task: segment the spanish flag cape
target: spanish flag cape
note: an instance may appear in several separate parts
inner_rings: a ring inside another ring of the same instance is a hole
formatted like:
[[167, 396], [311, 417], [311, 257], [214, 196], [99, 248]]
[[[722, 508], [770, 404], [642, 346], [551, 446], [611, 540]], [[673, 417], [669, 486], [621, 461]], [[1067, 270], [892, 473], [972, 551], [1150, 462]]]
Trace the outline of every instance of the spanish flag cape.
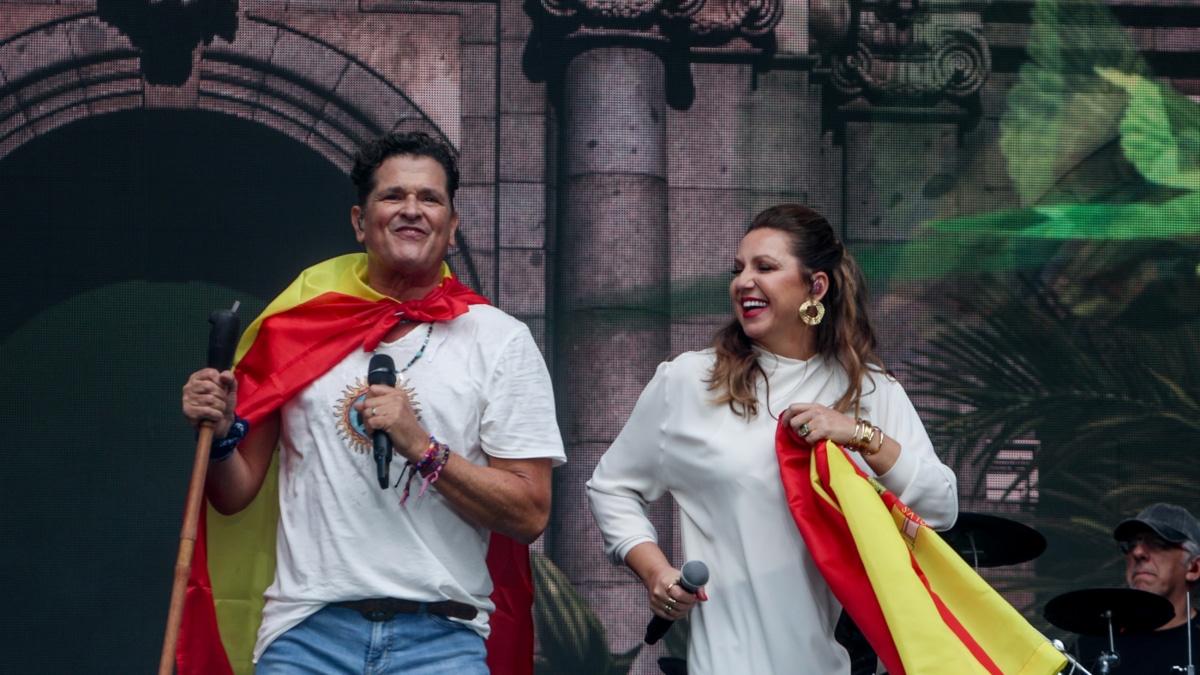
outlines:
[[779, 424], [776, 439], [777, 455], [789, 507], [807, 546], [832, 591], [872, 645], [890, 675], [961, 674], [1049, 675], [1059, 672], [1067, 660], [948, 545], [913, 512], [876, 481], [862, 472], [837, 445], [825, 441], [812, 448], [801, 440], [788, 425]]
[[[487, 300], [460, 283], [443, 264], [443, 282], [422, 299], [403, 303], [377, 293], [366, 284], [366, 255], [352, 254], [322, 262], [304, 271], [244, 332], [237, 353], [238, 413], [255, 425], [356, 349], [372, 351], [401, 318], [416, 321], [447, 321], [466, 312], [471, 304], [489, 304]], [[277, 461], [273, 465], [260, 493], [250, 508], [230, 518], [216, 516], [209, 528], [203, 511], [187, 592], [176, 661], [179, 675], [228, 675], [252, 672], [251, 656], [263, 605], [262, 594], [274, 576], [274, 538], [278, 515]], [[491, 534], [487, 562], [494, 587], [491, 598], [497, 607], [489, 619], [492, 633], [487, 643], [489, 668], [496, 673], [531, 674], [533, 669], [532, 576], [528, 547], [496, 533]], [[214, 552], [211, 569], [206, 558], [210, 546]]]

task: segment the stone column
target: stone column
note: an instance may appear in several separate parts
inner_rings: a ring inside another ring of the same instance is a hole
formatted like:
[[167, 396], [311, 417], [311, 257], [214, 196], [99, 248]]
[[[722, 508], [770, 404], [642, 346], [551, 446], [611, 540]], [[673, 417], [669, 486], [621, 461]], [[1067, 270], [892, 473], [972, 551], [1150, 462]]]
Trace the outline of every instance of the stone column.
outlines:
[[[601, 47], [576, 55], [564, 71], [560, 125], [561, 206], [557, 234], [557, 274], [554, 330], [554, 373], [559, 416], [570, 462], [556, 474], [554, 501], [556, 515], [546, 539], [547, 554], [562, 568], [601, 616], [625, 616], [645, 593], [635, 576], [603, 561], [602, 541], [589, 513], [584, 486], [599, 459], [620, 431], [639, 394], [659, 363], [669, 357], [669, 256], [666, 165], [664, 66], [659, 57], [647, 50], [625, 47]], [[670, 544], [674, 526], [668, 498], [657, 503], [652, 517], [662, 542]], [[636, 622], [626, 621], [610, 627], [612, 644], [629, 645]]]

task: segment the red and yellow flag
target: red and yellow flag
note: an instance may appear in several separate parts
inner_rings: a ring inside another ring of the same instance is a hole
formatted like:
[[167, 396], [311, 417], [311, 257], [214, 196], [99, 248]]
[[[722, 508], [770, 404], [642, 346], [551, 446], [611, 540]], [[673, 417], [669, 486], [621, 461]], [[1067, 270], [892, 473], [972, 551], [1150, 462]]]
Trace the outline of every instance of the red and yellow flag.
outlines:
[[816, 563], [837, 598], [867, 638], [890, 675], [917, 675], [953, 673], [999, 675], [1051, 675], [1060, 671], [1067, 660], [947, 544], [913, 512], [876, 481], [863, 473], [835, 443], [823, 442], [814, 448], [804, 443], [789, 426], [781, 423], [776, 436], [778, 460], [790, 510]]
[[[366, 283], [366, 255], [352, 254], [331, 259], [305, 270], [244, 332], [237, 352], [238, 413], [255, 425], [356, 349], [371, 351], [402, 318], [415, 321], [447, 321], [466, 312], [470, 305], [490, 303], [458, 281], [444, 265], [442, 283], [422, 299], [402, 303], [373, 291]], [[277, 462], [273, 465], [258, 496], [248, 509], [231, 517], [213, 516], [211, 527], [206, 527], [207, 513], [202, 516], [186, 599], [176, 662], [179, 675], [249, 675], [253, 670], [251, 658], [263, 605], [262, 593], [273, 579], [275, 530], [278, 517]], [[491, 672], [527, 675], [533, 671], [532, 573], [527, 546], [493, 532], [486, 560], [493, 580], [496, 610], [489, 619], [488, 662]], [[212, 565], [206, 564], [208, 550], [213, 550]]]

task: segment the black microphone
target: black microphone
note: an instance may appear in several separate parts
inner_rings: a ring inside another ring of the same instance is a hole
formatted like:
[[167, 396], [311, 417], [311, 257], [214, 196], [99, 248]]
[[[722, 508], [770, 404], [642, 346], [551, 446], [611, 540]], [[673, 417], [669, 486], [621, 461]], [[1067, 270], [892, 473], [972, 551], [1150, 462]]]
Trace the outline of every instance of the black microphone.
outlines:
[[[393, 455], [392, 441], [385, 430], [376, 430], [373, 434], [373, 442], [374, 456], [377, 466], [379, 484], [382, 489], [387, 489], [390, 483], [389, 476], [389, 464]], [[394, 387], [396, 383], [396, 374], [394, 360], [386, 354], [374, 354], [370, 360], [368, 370], [368, 385], [380, 384]]]
[[[697, 560], [692, 560], [685, 563], [681, 570], [681, 575], [677, 583], [681, 588], [694, 595], [709, 580], [709, 571], [704, 562]], [[644, 640], [646, 644], [651, 645], [656, 644], [668, 631], [675, 621], [654, 615], [648, 625]]]

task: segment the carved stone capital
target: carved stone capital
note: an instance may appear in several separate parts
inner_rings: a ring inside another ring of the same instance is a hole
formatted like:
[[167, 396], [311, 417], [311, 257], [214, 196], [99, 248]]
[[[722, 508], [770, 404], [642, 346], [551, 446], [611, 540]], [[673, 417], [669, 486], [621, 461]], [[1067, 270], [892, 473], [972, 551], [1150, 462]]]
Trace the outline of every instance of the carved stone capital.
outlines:
[[990, 71], [990, 56], [982, 36], [978, 31], [967, 29], [949, 29], [941, 31], [934, 41], [912, 45], [911, 53], [899, 52], [889, 45], [865, 41], [858, 42], [852, 52], [838, 55], [832, 64], [831, 82], [842, 94], [900, 102], [916, 102], [934, 97], [962, 99], [980, 91]]
[[782, 14], [782, 0], [540, 0], [540, 7], [549, 16], [564, 20], [562, 37], [568, 39], [576, 34], [594, 37], [607, 34], [677, 42], [688, 37], [728, 40], [738, 37], [756, 37], [768, 34], [778, 22]]
[[809, 0], [809, 33], [812, 41], [818, 45], [835, 45], [846, 39], [850, 31], [851, 19], [851, 6], [849, 0]]
[[[960, 118], [964, 115], [991, 72], [991, 58], [978, 15], [970, 12], [935, 10], [920, 6], [916, 0], [878, 0], [846, 3], [854, 13], [845, 32], [825, 54], [830, 93], [841, 110], [937, 110]], [[839, 37], [826, 23], [821, 24], [826, 44]], [[828, 0], [826, 14], [833, 15], [837, 0]]]
[[525, 0], [525, 8], [535, 22], [523, 56], [523, 72], [533, 81], [547, 81], [552, 100], [559, 99], [566, 66], [577, 54], [600, 48], [612, 47], [645, 49], [659, 55], [665, 67], [663, 84], [667, 104], [680, 111], [689, 108], [695, 99], [695, 89], [689, 65], [693, 48], [715, 49], [736, 55], [760, 56], [774, 47], [771, 34], [783, 15], [783, 0]]

